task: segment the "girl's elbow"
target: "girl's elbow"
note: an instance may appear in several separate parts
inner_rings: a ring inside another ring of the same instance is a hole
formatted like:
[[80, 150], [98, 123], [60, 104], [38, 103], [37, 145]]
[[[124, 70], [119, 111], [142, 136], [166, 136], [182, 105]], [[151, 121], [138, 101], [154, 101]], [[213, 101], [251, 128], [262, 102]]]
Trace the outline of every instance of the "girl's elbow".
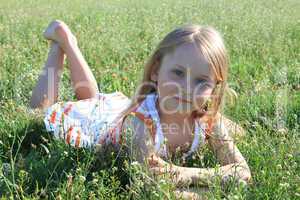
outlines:
[[234, 169], [233, 173], [236, 175], [234, 175], [235, 179], [239, 182], [242, 182], [248, 185], [249, 184], [251, 183], [252, 179], [251, 172], [249, 167], [246, 162], [239, 162], [241, 163], [236, 163]]
[[247, 184], [251, 184], [252, 180], [252, 177], [251, 172], [247, 164], [246, 166], [242, 167], [242, 169], [240, 171], [239, 177], [239, 181], [243, 182]]
[[250, 170], [248, 170], [245, 172], [244, 173], [242, 177], [242, 180], [246, 182], [247, 184], [251, 184], [252, 180], [252, 178]]

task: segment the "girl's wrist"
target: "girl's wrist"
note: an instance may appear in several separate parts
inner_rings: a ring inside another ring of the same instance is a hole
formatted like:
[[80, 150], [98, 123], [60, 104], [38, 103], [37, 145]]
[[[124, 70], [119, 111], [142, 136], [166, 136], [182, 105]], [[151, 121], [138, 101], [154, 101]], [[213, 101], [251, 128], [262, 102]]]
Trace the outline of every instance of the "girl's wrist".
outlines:
[[211, 182], [213, 178], [216, 174], [215, 170], [212, 168], [207, 169], [205, 168], [193, 168], [176, 166], [176, 171], [178, 175], [178, 181], [184, 183], [184, 184], [195, 185], [207, 185]]
[[192, 184], [192, 180], [190, 174], [189, 175], [189, 171], [186, 167], [176, 166], [175, 165], [173, 172], [173, 182], [178, 186], [176, 187], [181, 187], [188, 186]]

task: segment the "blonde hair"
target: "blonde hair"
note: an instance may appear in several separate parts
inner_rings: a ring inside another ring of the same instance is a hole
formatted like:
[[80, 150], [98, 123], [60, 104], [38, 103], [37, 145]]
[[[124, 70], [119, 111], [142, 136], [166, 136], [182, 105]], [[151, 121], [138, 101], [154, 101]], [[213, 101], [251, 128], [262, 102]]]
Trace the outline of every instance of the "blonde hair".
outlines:
[[154, 70], [158, 70], [160, 68], [162, 59], [166, 54], [174, 52], [174, 51], [179, 45], [187, 43], [192, 43], [196, 44], [201, 53], [208, 62], [216, 77], [217, 81], [216, 87], [213, 89], [211, 101], [207, 103], [205, 112], [201, 111], [196, 111], [195, 116], [201, 117], [205, 115], [209, 117], [206, 119], [214, 120], [215, 116], [219, 112], [225, 89], [227, 88], [227, 82], [229, 61], [226, 49], [222, 38], [218, 31], [217, 31], [212, 27], [208, 26], [192, 25], [187, 25], [177, 28], [166, 35], [156, 48], [145, 65], [143, 77], [140, 84], [143, 86], [137, 89], [135, 94], [133, 96], [131, 105], [127, 109], [122, 112], [121, 117], [127, 115], [138, 105], [145, 99], [146, 95], [155, 91], [156, 91], [155, 83], [151, 79], [151, 74]]

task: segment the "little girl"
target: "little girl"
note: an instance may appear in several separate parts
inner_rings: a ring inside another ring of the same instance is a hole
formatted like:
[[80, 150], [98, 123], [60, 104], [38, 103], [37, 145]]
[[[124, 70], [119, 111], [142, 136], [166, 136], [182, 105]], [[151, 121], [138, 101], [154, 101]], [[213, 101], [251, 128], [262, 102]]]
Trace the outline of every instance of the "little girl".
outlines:
[[[118, 148], [123, 144], [130, 144], [130, 150], [138, 162], [148, 164], [151, 171], [157, 174], [166, 173], [176, 174], [174, 181], [178, 186], [199, 184], [206, 187], [217, 174], [226, 182], [230, 176], [248, 182], [252, 176], [245, 160], [233, 142], [232, 137], [243, 134], [243, 129], [219, 113], [224, 93], [228, 89], [226, 84], [228, 73], [228, 60], [222, 37], [214, 28], [195, 25], [186, 25], [172, 31], [160, 42], [145, 66], [143, 79], [137, 90], [136, 94], [130, 99], [120, 92], [108, 93], [99, 93], [96, 81], [88, 65], [79, 50], [76, 39], [66, 24], [57, 20], [50, 24], [44, 33], [44, 37], [51, 41], [51, 47], [44, 69], [32, 94], [31, 107], [36, 108], [47, 108], [46, 115], [44, 120], [47, 130], [53, 133], [55, 137], [63, 139], [67, 143], [77, 147], [99, 147], [110, 144]], [[192, 154], [206, 143], [208, 143], [221, 165], [220, 169], [208, 168], [193, 168], [173, 165], [165, 160], [173, 157], [179, 147], [184, 159]], [[65, 55], [69, 63], [70, 74], [74, 90], [78, 101], [74, 102], [57, 103], [59, 83]]]

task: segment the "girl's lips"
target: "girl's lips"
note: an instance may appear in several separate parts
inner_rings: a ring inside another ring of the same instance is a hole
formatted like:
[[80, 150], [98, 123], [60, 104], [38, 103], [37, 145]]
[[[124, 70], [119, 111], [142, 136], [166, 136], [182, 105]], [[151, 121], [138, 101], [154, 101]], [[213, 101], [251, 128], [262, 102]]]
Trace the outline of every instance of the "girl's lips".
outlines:
[[191, 101], [184, 99], [181, 98], [177, 96], [175, 96], [175, 99], [182, 102], [189, 103], [193, 103]]

